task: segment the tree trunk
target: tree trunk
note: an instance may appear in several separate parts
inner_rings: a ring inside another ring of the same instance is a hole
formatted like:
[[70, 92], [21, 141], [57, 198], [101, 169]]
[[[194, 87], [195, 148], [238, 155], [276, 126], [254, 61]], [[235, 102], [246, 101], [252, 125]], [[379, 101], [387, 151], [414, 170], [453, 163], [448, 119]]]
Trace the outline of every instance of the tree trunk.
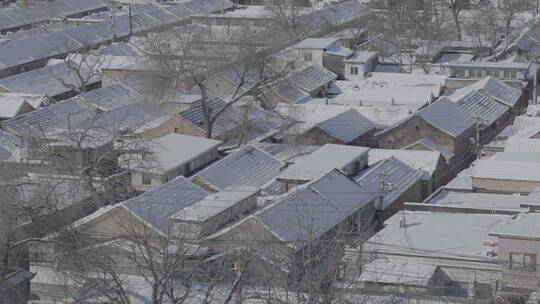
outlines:
[[453, 14], [453, 17], [456, 28], [456, 39], [457, 41], [461, 41], [462, 39], [462, 34], [461, 25], [459, 19], [459, 13], [454, 11], [452, 14]]

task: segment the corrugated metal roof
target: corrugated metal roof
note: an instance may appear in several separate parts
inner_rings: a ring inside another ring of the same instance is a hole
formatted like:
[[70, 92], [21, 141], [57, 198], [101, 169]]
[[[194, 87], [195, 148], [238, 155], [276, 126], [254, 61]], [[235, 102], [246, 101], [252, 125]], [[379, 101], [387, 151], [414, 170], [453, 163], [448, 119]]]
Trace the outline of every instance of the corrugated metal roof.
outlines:
[[[62, 62], [50, 66], [46, 66], [42, 68], [0, 79], [0, 85], [11, 92], [18, 93], [25, 93], [44, 94], [50, 97], [55, 97], [68, 92], [73, 90], [65, 86], [60, 80], [62, 80], [67, 84], [79, 87], [81, 84], [80, 80], [76, 75], [75, 71], [69, 68], [71, 63]], [[97, 76], [88, 78], [92, 72], [87, 69], [82, 65], [79, 71], [88, 81], [85, 84], [90, 85], [95, 84], [101, 81], [101, 77]]]
[[206, 197], [208, 193], [191, 182], [182, 176], [180, 176], [158, 187], [153, 190], [128, 200], [119, 205], [127, 209], [143, 220], [151, 225], [159, 231], [166, 234], [169, 230], [170, 226], [170, 222], [169, 218], [184, 208], [191, 205], [200, 200]]
[[296, 249], [302, 248], [306, 241], [316, 240], [322, 235], [333, 228], [344, 220], [375, 199], [377, 188], [369, 189], [360, 186], [337, 170], [333, 170], [320, 178], [293, 191], [288, 195], [278, 200], [259, 212], [254, 216], [270, 229], [274, 233], [283, 240], [293, 242]]
[[25, 114], [2, 122], [2, 126], [11, 130], [20, 135], [35, 134], [41, 134], [51, 131], [70, 128], [90, 118], [95, 117], [96, 113], [87, 107], [82, 105], [74, 100], [69, 100], [53, 104], [46, 107], [37, 109], [31, 112]]
[[348, 143], [353, 141], [359, 137], [375, 129], [376, 125], [367, 118], [353, 109], [350, 109], [346, 111], [322, 122], [315, 125], [334, 137], [341, 140], [345, 143]]
[[311, 92], [322, 87], [326, 85], [337, 78], [336, 74], [322, 67], [312, 65], [300, 71], [294, 73], [289, 77], [289, 81], [300, 88], [307, 92]]
[[135, 103], [140, 101], [141, 96], [131, 90], [127, 87], [120, 83], [117, 83], [112, 85], [84, 93], [76, 97], [79, 101], [87, 103], [102, 110], [110, 111], [117, 108]]
[[419, 111], [415, 114], [420, 116], [427, 122], [444, 132], [454, 137], [458, 136], [475, 124], [473, 117], [466, 111], [462, 109], [450, 100], [447, 98], [440, 98], [440, 99]]
[[487, 95], [481, 92], [477, 91], [472, 91], [460, 99], [455, 102], [461, 107], [475, 117], [481, 118], [480, 123], [486, 127], [490, 126], [509, 111], [509, 107], [498, 102], [493, 99]]
[[[231, 106], [221, 114], [214, 123], [212, 127], [212, 136], [218, 136], [231, 130], [232, 130], [238, 126], [243, 117], [242, 112], [234, 106]], [[201, 130], [206, 131], [207, 127], [204, 122], [204, 112], [201, 102], [197, 105], [178, 114]], [[225, 101], [218, 97], [209, 99], [207, 103], [210, 109], [210, 113], [216, 113], [226, 105]]]
[[197, 173], [194, 177], [200, 179], [209, 184], [213, 187], [219, 189], [224, 189], [230, 186], [245, 186], [260, 187], [272, 180], [281, 173], [281, 170], [285, 164], [267, 153], [253, 146], [249, 145], [239, 150], [232, 153]]
[[281, 81], [272, 88], [272, 91], [279, 96], [283, 98], [287, 101], [291, 103], [303, 103], [307, 102], [311, 100], [311, 96], [307, 93], [297, 88], [288, 81], [284, 80], [285, 81]]
[[467, 94], [472, 91], [482, 91], [498, 101], [512, 107], [516, 105], [522, 93], [523, 92], [519, 89], [511, 86], [495, 78], [488, 76], [471, 85], [462, 88], [457, 90], [453, 94], [448, 97], [452, 99], [456, 100], [461, 98]]
[[352, 178], [366, 191], [371, 191], [378, 196], [379, 174], [386, 174], [385, 182], [392, 184], [392, 191], [385, 193], [383, 203], [383, 210], [388, 207], [407, 190], [417, 182], [422, 179], [423, 173], [413, 168], [393, 157], [390, 157], [379, 162], [360, 172]]
[[52, 1], [33, 7], [14, 9], [5, 9], [0, 12], [0, 30], [5, 30], [12, 29], [28, 25], [40, 23], [48, 20], [52, 18], [63, 18], [97, 10], [103, 10], [107, 9], [107, 4], [99, 0], [58, 0]]

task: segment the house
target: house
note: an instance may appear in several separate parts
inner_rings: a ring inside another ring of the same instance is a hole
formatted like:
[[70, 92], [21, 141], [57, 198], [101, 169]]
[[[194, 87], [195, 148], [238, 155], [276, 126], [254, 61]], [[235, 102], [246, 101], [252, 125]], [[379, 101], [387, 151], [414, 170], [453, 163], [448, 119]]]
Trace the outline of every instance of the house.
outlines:
[[[498, 259], [493, 253], [492, 243], [487, 241], [490, 231], [496, 226], [504, 224], [512, 216], [502, 215], [472, 214], [464, 214], [432, 212], [419, 212], [401, 211], [386, 221], [383, 229], [378, 232], [360, 247], [349, 247], [346, 253], [345, 260], [349, 263], [346, 267], [350, 269], [349, 274], [354, 275], [359, 265], [367, 265], [368, 272], [373, 267], [367, 264], [371, 260], [361, 261], [356, 258], [360, 252], [375, 260], [381, 259], [387, 263], [398, 265], [429, 265], [440, 268], [434, 279], [435, 270], [433, 268], [425, 269], [426, 266], [418, 268], [420, 272], [413, 278], [424, 277], [430, 281], [435, 280], [434, 285], [422, 283], [420, 287], [429, 293], [435, 291], [435, 295], [463, 297], [490, 298], [497, 292], [497, 283], [501, 281], [501, 266]], [[383, 285], [393, 284], [392, 290], [399, 293], [408, 292], [407, 287], [404, 291], [396, 286], [401, 282], [387, 282], [385, 278], [381, 276]], [[370, 282], [379, 283], [377, 278], [371, 278]]]
[[218, 155], [217, 147], [221, 145], [221, 141], [172, 133], [144, 144], [141, 148], [144, 151], [134, 151], [130, 153], [123, 154], [119, 159], [120, 165], [131, 172], [131, 185], [134, 189], [142, 191], [148, 191], [157, 187], [173, 179], [178, 176], [189, 176], [207, 164], [217, 159]]
[[16, 304], [20, 304], [27, 303], [31, 297], [30, 292], [30, 280], [36, 275], [22, 268], [14, 272], [8, 274], [2, 279], [2, 289], [0, 292], [0, 297], [6, 300], [12, 301], [12, 303]]
[[171, 217], [177, 232], [188, 238], [199, 239], [219, 231], [227, 225], [236, 221], [248, 214], [257, 209], [257, 198], [260, 193], [257, 187], [240, 186], [236, 187], [232, 186], [211, 194], [199, 201], [191, 205], [184, 208]]
[[490, 96], [480, 91], [472, 91], [456, 101], [455, 101], [458, 106], [468, 112], [474, 117], [478, 119], [479, 138], [480, 142], [487, 142], [494, 138], [506, 126], [513, 116], [512, 108], [498, 102]]
[[394, 157], [391, 157], [380, 161], [362, 170], [351, 178], [363, 187], [376, 188], [381, 187], [381, 183], [385, 186], [378, 191], [379, 199], [377, 203], [377, 209], [380, 213], [377, 218], [381, 223], [400, 210], [403, 210], [403, 202], [417, 202], [421, 201], [421, 190], [423, 173], [411, 167]]
[[540, 164], [537, 160], [525, 159], [517, 155], [513, 160], [481, 159], [475, 164], [472, 175], [472, 185], [474, 190], [478, 192], [505, 193], [514, 193], [529, 194], [540, 185]]
[[291, 189], [297, 186], [316, 179], [335, 169], [341, 170], [345, 175], [352, 176], [362, 169], [366, 167], [368, 162], [368, 154], [369, 148], [362, 147], [331, 144], [327, 144], [302, 158], [299, 158], [291, 165], [284, 170], [277, 178], [281, 185], [281, 192], [287, 192]]
[[[208, 100], [207, 103], [211, 113], [216, 113], [225, 107], [225, 109], [217, 118], [212, 125], [211, 134], [212, 138], [225, 141], [229, 140], [233, 144], [248, 142], [254, 138], [272, 130], [277, 126], [277, 122], [274, 122], [275, 117], [270, 113], [255, 104], [248, 102], [244, 105], [240, 103], [229, 107], [223, 99], [217, 97]], [[173, 116], [169, 121], [165, 123], [174, 132], [192, 136], [207, 137], [208, 127], [205, 123], [205, 117], [203, 103], [197, 103], [196, 105]]]
[[335, 105], [329, 105], [308, 103], [299, 105], [280, 105], [275, 109], [287, 122], [288, 127], [277, 131], [272, 134], [270, 140], [276, 142], [295, 143], [305, 145], [323, 145], [327, 143], [355, 145], [362, 146], [372, 146], [374, 142], [373, 135], [376, 131], [377, 125], [363, 115], [360, 107], [351, 107]]
[[291, 83], [313, 97], [322, 97], [326, 96], [329, 87], [332, 82], [337, 79], [337, 75], [333, 72], [329, 70], [316, 65], [312, 65], [292, 73], [288, 78]]
[[368, 292], [372, 291], [387, 294], [405, 294], [409, 296], [435, 295], [438, 294], [445, 284], [451, 283], [451, 281], [444, 273], [439, 266], [408, 262], [394, 261], [383, 258], [379, 258], [368, 262], [362, 266], [361, 273], [356, 283], [364, 290]]
[[8, 119], [31, 111], [38, 107], [48, 104], [49, 100], [43, 95], [37, 94], [29, 94], [7, 93], [0, 93], [0, 120]]
[[[82, 250], [94, 248], [106, 249], [108, 245], [116, 249], [134, 245], [122, 243], [126, 236], [136, 237], [136, 232], [146, 231], [145, 238], [150, 244], [150, 248], [162, 250], [160, 240], [173, 231], [174, 227], [171, 217], [184, 208], [206, 197], [208, 193], [183, 177], [180, 176], [153, 190], [115, 205], [109, 205], [101, 208], [93, 213], [74, 222], [69, 229], [73, 229], [87, 240], [91, 241], [92, 245]], [[53, 259], [52, 256], [61, 256], [63, 252], [62, 243], [53, 241], [72, 231], [68, 230], [63, 232], [50, 234], [43, 239], [51, 242], [35, 242], [30, 245], [29, 252], [30, 271], [36, 274], [31, 283], [31, 291], [40, 297], [40, 300], [57, 301], [64, 301], [66, 293], [75, 298], [80, 290], [77, 289], [78, 283], [73, 281], [69, 275], [55, 270], [58, 265], [58, 259]], [[109, 257], [115, 260], [126, 273], [119, 269], [119, 274], [131, 274], [129, 260], [124, 257], [129, 251], [118, 254], [117, 250]], [[186, 253], [186, 257], [192, 261], [198, 261], [198, 254], [205, 251], [195, 249]], [[74, 283], [65, 285], [66, 282]]]
[[489, 232], [489, 235], [496, 238], [495, 244], [498, 256], [503, 266], [502, 275], [502, 294], [528, 294], [538, 290], [538, 282], [540, 279], [540, 270], [537, 268], [540, 263], [540, 214], [534, 213], [528, 214], [521, 214], [504, 225], [500, 225]]
[[295, 86], [288, 80], [284, 79], [272, 85], [272, 87], [264, 93], [264, 97], [268, 104], [272, 106], [276, 106], [281, 103], [299, 104], [303, 104], [311, 100], [313, 98], [308, 93], [300, 89]]
[[[415, 112], [433, 101], [442, 92], [442, 85], [433, 81], [424, 85], [394, 81], [391, 77], [384, 81], [379, 81], [375, 79], [366, 78], [365, 80], [361, 80], [351, 81], [347, 80], [343, 81], [336, 81], [329, 86], [327, 104], [337, 104], [353, 106], [396, 107], [406, 109], [410, 113]], [[387, 75], [393, 73], [383, 73]]]
[[[87, 91], [101, 87], [101, 78], [98, 71], [93, 71], [86, 65], [83, 64], [79, 69], [76, 63], [70, 61], [60, 62], [23, 73], [0, 79], [0, 92], [26, 94], [43, 94], [56, 101], [65, 100], [77, 94], [73, 87], [80, 88]], [[81, 75], [80, 79], [74, 71], [75, 68]]]
[[434, 191], [448, 182], [449, 178], [451, 174], [448, 171], [448, 165], [441, 153], [436, 151], [409, 150], [395, 149], [370, 149], [368, 157], [368, 163], [370, 167], [381, 160], [387, 159], [393, 157], [413, 168], [422, 172], [423, 172], [421, 190], [421, 198], [424, 199]]
[[403, 148], [415, 143], [423, 138], [427, 138], [438, 144], [443, 148], [445, 153], [452, 152], [455, 156], [452, 170], [456, 173], [460, 171], [465, 164], [471, 157], [470, 138], [475, 136], [474, 123], [473, 116], [463, 109], [447, 98], [440, 98], [440, 99], [410, 116], [404, 120], [385, 130], [374, 134], [378, 139], [380, 148], [389, 149]]
[[240, 186], [257, 187], [264, 188], [265, 185], [273, 182], [276, 177], [280, 174], [286, 164], [271, 155], [252, 145], [248, 145], [231, 153], [200, 171], [190, 178], [191, 181], [209, 192], [217, 192], [228, 187]]
[[465, 63], [458, 62], [454, 63], [448, 63], [447, 66], [450, 71], [450, 76], [447, 80], [446, 85], [449, 88], [459, 88], [471, 83], [471, 80], [475, 81], [488, 76], [498, 79], [514, 87], [520, 88], [522, 86], [522, 82], [526, 82], [530, 80], [532, 76], [530, 70], [531, 64], [527, 62], [469, 62]]
[[356, 52], [352, 55], [343, 60], [344, 68], [344, 79], [352, 81], [364, 79], [366, 75], [374, 71], [374, 68], [377, 63], [378, 56], [378, 52], [367, 51], [362, 52]]
[[[228, 228], [207, 237], [205, 245], [220, 252], [227, 252], [234, 248], [240, 248], [255, 241], [257, 248], [256, 253], [262, 256], [262, 263], [275, 265], [284, 274], [289, 284], [298, 284], [303, 276], [316, 268], [331, 272], [336, 270], [326, 262], [330, 258], [336, 258], [335, 254], [341, 246], [339, 240], [347, 239], [362, 232], [366, 229], [371, 229], [376, 195], [373, 189], [367, 189], [360, 186], [338, 170], [331, 170], [323, 175], [283, 195], [276, 198], [267, 206]], [[309, 259], [317, 262], [303, 262]]]
[[306, 62], [311, 63], [317, 66], [321, 67], [325, 67], [324, 62], [324, 56], [326, 51], [330, 49], [340, 49], [340, 42], [338, 38], [330, 37], [328, 38], [307, 38], [292, 46], [292, 48], [296, 50], [297, 54], [297, 57]]
[[206, 87], [212, 92], [219, 97], [227, 100], [235, 95], [237, 96], [246, 92], [252, 89], [260, 83], [266, 84], [267, 82], [276, 77], [276, 71], [274, 71], [270, 68], [265, 66], [260, 68], [256, 67], [248, 66], [245, 64], [235, 64], [221, 72], [210, 78], [206, 82]]
[[528, 97], [524, 94], [521, 86], [517, 88], [511, 86], [491, 76], [488, 76], [467, 86], [458, 89], [448, 97], [455, 101], [456, 101], [462, 98], [467, 94], [473, 91], [479, 92], [493, 99], [498, 102], [511, 108], [514, 112], [519, 113], [527, 106]]

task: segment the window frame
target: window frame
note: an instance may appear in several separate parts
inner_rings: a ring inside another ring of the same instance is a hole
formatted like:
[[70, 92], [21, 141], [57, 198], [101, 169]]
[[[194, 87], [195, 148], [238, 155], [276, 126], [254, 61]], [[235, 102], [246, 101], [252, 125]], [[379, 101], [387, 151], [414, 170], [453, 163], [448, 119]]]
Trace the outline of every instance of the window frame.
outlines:
[[[511, 270], [537, 271], [536, 270], [536, 261], [537, 257], [536, 254], [519, 252], [512, 252], [510, 253], [509, 262], [509, 266]], [[514, 259], [515, 257], [519, 258], [521, 255], [521, 261], [519, 261], [520, 265], [522, 266], [516, 265], [518, 261]], [[529, 259], [528, 263], [527, 261], [527, 256]]]

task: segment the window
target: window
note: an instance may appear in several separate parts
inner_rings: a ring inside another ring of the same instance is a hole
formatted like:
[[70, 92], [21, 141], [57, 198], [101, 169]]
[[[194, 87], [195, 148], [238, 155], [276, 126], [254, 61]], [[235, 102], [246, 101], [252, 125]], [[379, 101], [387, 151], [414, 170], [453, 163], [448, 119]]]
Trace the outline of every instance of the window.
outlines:
[[463, 69], [454, 69], [453, 73], [453, 77], [458, 78], [465, 78], [465, 70]]
[[350, 67], [350, 74], [353, 75], [358, 75], [358, 67]]
[[510, 253], [510, 269], [516, 270], [520, 270], [535, 271], [536, 269], [536, 255], [534, 254], [518, 253]]
[[511, 71], [511, 75], [510, 79], [517, 79], [517, 71]]
[[180, 129], [178, 128], [174, 128], [174, 133], [180, 133]]
[[313, 57], [312, 59], [313, 55], [312, 57], [313, 54], [310, 52], [305, 52], [304, 55], [304, 60], [307, 61], [312, 61]]
[[502, 79], [510, 79], [511, 77], [511, 71], [506, 71], [506, 69], [503, 73], [503, 77], [505, 77]]
[[148, 173], [143, 173], [142, 176], [142, 184], [145, 185], [151, 185], [151, 175]]

